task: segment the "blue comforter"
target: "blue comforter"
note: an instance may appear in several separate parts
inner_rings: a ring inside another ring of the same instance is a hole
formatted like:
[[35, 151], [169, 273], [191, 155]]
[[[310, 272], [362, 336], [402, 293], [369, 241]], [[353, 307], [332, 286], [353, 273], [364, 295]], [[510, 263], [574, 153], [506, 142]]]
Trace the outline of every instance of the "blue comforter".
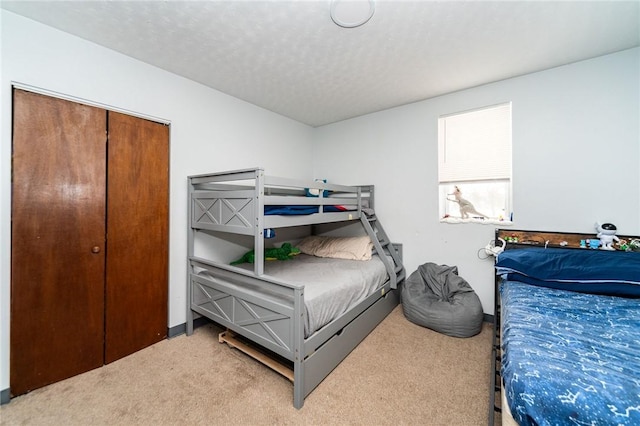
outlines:
[[502, 310], [502, 374], [508, 404], [514, 418], [522, 425], [640, 425], [640, 300], [620, 297], [587, 294], [535, 286], [515, 281], [506, 281], [501, 286]]

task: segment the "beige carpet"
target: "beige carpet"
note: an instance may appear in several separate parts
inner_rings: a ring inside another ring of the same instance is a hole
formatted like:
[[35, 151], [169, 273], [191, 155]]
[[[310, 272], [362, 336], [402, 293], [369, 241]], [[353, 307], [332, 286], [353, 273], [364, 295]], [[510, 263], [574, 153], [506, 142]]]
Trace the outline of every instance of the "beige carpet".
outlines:
[[293, 386], [288, 380], [238, 351], [218, 342], [217, 335], [221, 330], [211, 325], [200, 327], [189, 337], [183, 335], [160, 343], [106, 366], [15, 398], [10, 403], [0, 407], [0, 424], [5, 425], [172, 425], [176, 424], [299, 425], [487, 425], [491, 343], [491, 327], [486, 323], [479, 335], [466, 339], [452, 338], [415, 325], [406, 320], [399, 305], [306, 399], [303, 409], [297, 411], [292, 405]]

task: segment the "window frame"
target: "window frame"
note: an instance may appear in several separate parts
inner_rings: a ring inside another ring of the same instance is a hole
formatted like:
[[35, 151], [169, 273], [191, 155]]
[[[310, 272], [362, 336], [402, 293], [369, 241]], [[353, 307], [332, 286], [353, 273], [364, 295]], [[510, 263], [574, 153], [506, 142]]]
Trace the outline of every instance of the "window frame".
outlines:
[[[458, 112], [445, 114], [438, 117], [438, 200], [440, 221], [447, 223], [480, 223], [505, 225], [513, 223], [513, 201], [512, 192], [513, 188], [512, 151], [513, 140], [512, 123], [513, 102], [509, 101]], [[461, 198], [469, 201], [475, 205], [472, 199], [465, 198], [465, 188], [494, 183], [507, 186], [500, 193], [501, 213], [495, 216], [496, 206], [486, 209], [492, 212], [493, 216], [484, 218], [476, 217], [463, 218], [460, 213], [457, 217], [451, 214], [455, 210], [454, 196], [446, 189], [456, 185], [461, 187]], [[468, 137], [473, 137], [477, 147], [470, 147]], [[445, 162], [449, 153], [453, 153], [454, 161]], [[485, 119], [493, 117], [496, 121], [487, 123]], [[497, 137], [501, 141], [496, 145], [491, 144]], [[455, 159], [461, 159], [462, 165], [454, 164]], [[497, 120], [508, 120], [497, 126]], [[464, 124], [465, 116], [470, 119]], [[454, 135], [447, 139], [448, 134]], [[483, 135], [476, 139], [477, 134]], [[456, 124], [462, 127], [456, 129]], [[480, 159], [478, 164], [478, 157], [485, 157]], [[467, 150], [476, 152], [467, 153]]]

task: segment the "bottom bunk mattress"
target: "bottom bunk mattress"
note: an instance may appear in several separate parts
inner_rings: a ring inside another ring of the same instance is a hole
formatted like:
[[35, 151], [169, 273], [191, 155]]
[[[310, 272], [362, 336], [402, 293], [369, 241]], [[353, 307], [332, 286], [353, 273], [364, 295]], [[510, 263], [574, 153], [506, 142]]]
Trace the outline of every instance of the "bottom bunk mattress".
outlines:
[[513, 416], [520, 425], [542, 425], [565, 424], [590, 425], [640, 425], [640, 299], [597, 295], [540, 287], [515, 281], [506, 281], [501, 284], [502, 336], [502, 376], [509, 408]]
[[[373, 255], [371, 259], [363, 261], [317, 257], [312, 255], [300, 254], [291, 259], [284, 261], [264, 261], [264, 274], [288, 283], [305, 286], [304, 297], [306, 312], [304, 328], [305, 337], [309, 337], [324, 326], [340, 316], [362, 300], [376, 291], [389, 279], [384, 263], [377, 255]], [[253, 264], [242, 264], [236, 266], [252, 271]]]

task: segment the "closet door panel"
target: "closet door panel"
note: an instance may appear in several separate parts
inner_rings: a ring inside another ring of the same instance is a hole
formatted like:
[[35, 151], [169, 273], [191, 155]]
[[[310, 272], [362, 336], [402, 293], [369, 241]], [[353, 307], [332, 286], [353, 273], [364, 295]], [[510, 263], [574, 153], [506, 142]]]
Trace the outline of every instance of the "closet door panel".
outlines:
[[106, 133], [106, 111], [91, 107], [15, 89], [14, 94], [12, 188], [10, 387], [14, 396], [103, 365], [104, 317]]
[[167, 333], [168, 291], [168, 189], [169, 167], [169, 128], [165, 125], [109, 111], [107, 222], [107, 254], [105, 362], [111, 362], [164, 339]]

